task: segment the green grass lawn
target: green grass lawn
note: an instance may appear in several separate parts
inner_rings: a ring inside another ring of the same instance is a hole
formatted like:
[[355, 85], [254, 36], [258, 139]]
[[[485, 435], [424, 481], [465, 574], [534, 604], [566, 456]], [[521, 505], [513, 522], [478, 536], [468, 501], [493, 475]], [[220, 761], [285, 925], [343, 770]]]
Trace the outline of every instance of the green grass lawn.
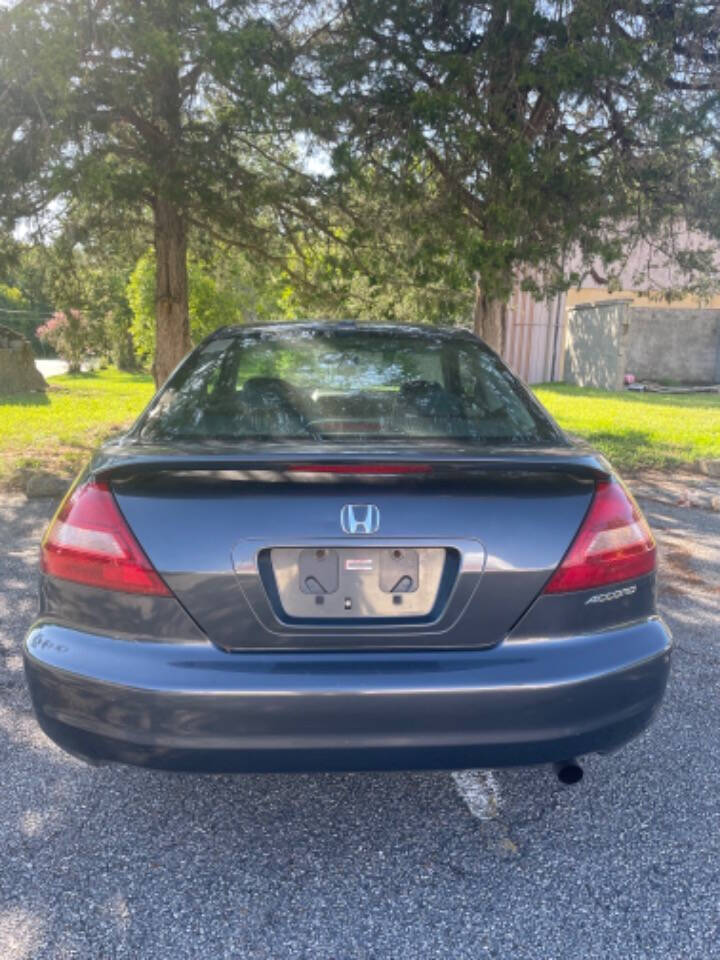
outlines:
[[6, 486], [21, 468], [41, 468], [69, 474], [77, 471], [93, 448], [110, 433], [128, 426], [137, 416], [154, 392], [153, 380], [149, 375], [123, 373], [112, 368], [96, 372], [54, 377], [49, 380], [49, 388], [46, 394], [31, 393], [0, 397], [0, 485]]
[[702, 459], [720, 458], [720, 394], [680, 394], [676, 395], [627, 392], [608, 392], [556, 384], [546, 384], [534, 388], [537, 397], [566, 431], [584, 437], [610, 458], [614, 465], [621, 469], [630, 470], [646, 467], [669, 467]]
[[[150, 398], [154, 390], [151, 377], [107, 369], [100, 372], [51, 378], [48, 394], [26, 394], [0, 399], [0, 486], [7, 486], [21, 468], [40, 468], [70, 474], [80, 467], [94, 447], [112, 432], [128, 427]], [[720, 396], [711, 394], [689, 395], [656, 395], [625, 392], [613, 393], [554, 384], [536, 387], [537, 396], [565, 430], [588, 439], [621, 469], [630, 470], [649, 466], [666, 467], [706, 458], [720, 458]]]

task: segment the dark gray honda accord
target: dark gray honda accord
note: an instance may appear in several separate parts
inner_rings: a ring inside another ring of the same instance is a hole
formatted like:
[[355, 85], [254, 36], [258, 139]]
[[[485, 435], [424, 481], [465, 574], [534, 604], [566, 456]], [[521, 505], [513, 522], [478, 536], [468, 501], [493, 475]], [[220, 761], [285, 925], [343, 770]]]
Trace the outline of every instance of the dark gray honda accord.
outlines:
[[544, 763], [564, 764], [568, 781], [579, 774], [574, 757], [616, 749], [646, 728], [662, 698], [669, 669], [670, 637], [655, 608], [656, 544], [637, 506], [604, 458], [568, 439], [492, 351], [467, 332], [340, 323], [223, 328], [204, 341], [180, 366], [126, 435], [101, 449], [71, 489], [43, 537], [39, 615], [24, 643], [26, 672], [39, 725], [61, 747], [85, 760], [194, 771], [259, 771], [490, 767]]

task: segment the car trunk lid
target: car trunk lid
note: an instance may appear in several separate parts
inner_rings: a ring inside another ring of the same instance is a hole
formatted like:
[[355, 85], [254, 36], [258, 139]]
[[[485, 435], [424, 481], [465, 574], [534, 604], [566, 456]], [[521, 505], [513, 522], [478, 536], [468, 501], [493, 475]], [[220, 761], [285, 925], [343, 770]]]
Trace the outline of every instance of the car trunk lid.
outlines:
[[[183, 605], [213, 642], [228, 650], [349, 648], [482, 647], [497, 644], [527, 610], [566, 552], [590, 504], [596, 480], [609, 476], [606, 463], [587, 451], [568, 448], [478, 450], [447, 444], [398, 449], [387, 444], [371, 452], [356, 450], [281, 448], [250, 450], [136, 448], [132, 445], [104, 450], [92, 468], [95, 477], [110, 482], [121, 510], [148, 556]], [[312, 557], [324, 550], [347, 578], [318, 603], [307, 578], [317, 576]], [[411, 588], [396, 602], [397, 591], [381, 589], [380, 576], [389, 587], [387, 564], [399, 550]], [[378, 526], [349, 533], [342, 526], [348, 506], [376, 509]], [[393, 473], [391, 467], [423, 467]]]

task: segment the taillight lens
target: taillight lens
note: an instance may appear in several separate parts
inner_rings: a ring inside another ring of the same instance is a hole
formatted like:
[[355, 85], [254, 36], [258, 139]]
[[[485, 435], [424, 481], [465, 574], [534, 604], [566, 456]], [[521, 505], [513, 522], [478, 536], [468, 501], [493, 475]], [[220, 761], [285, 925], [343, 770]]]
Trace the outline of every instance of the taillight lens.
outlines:
[[600, 482], [597, 486], [590, 508], [568, 552], [544, 589], [544, 593], [556, 593], [586, 589], [636, 578], [652, 572], [656, 565], [656, 550], [654, 538], [636, 503], [619, 482]]
[[170, 596], [170, 591], [153, 567], [126, 523], [108, 486], [101, 483], [88, 483], [75, 488], [62, 504], [46, 533], [41, 546], [41, 568], [50, 576], [92, 586], [131, 593]]

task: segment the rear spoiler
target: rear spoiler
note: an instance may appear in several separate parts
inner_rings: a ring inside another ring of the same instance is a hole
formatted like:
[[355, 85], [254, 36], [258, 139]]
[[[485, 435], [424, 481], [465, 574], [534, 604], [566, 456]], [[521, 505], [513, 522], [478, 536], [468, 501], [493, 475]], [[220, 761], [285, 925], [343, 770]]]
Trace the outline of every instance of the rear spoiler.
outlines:
[[[422, 473], [428, 476], [448, 478], [471, 474], [555, 474], [596, 481], [611, 479], [612, 471], [606, 460], [598, 455], [555, 448], [551, 451], [507, 450], [484, 454], [417, 451], [415, 455], [376, 452], [372, 455], [353, 453], [340, 456], [336, 449], [333, 455], [300, 451], [241, 453], [156, 452], [136, 453], [125, 448], [117, 451], [101, 451], [89, 471], [96, 481], [107, 481], [159, 474], [273, 472], [297, 475], [317, 473], [330, 473], [333, 466], [343, 468], [335, 471], [353, 475], [352, 467], [357, 467], [357, 474], [392, 474], [392, 469], [372, 469], [376, 467], [398, 467], [398, 474]], [[420, 464], [425, 468], [421, 471], [411, 469]]]

